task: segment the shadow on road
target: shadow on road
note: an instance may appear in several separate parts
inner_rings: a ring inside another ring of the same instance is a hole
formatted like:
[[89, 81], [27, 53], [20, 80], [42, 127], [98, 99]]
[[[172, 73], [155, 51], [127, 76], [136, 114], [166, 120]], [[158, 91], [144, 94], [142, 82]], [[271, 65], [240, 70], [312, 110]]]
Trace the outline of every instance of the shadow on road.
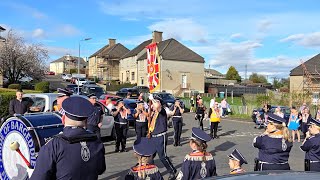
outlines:
[[235, 143], [228, 141], [227, 141], [223, 143], [217, 146], [216, 146], [214, 150], [210, 152], [213, 156], [217, 153], [216, 152], [222, 151], [226, 151], [230, 149], [236, 145]]

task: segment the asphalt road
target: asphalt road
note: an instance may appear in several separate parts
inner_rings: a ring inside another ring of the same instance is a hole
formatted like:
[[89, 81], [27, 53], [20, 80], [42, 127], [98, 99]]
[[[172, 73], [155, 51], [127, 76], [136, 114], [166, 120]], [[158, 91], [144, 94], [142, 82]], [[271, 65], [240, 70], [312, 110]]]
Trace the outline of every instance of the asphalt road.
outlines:
[[[249, 121], [242, 121], [226, 118], [220, 123], [218, 136], [221, 138], [212, 140], [208, 143], [208, 147], [207, 151], [213, 154], [216, 162], [218, 175], [225, 175], [229, 173], [228, 159], [227, 155], [231, 153], [235, 147], [244, 155], [248, 162], [248, 163], [243, 166], [248, 172], [253, 171], [254, 159], [257, 156], [258, 150], [252, 146], [252, 142], [255, 136], [260, 135], [264, 130], [255, 129], [253, 123]], [[133, 155], [132, 145], [135, 139], [134, 129], [129, 129], [129, 137], [127, 141], [128, 152], [118, 153], [114, 153], [115, 144], [114, 141], [108, 141], [104, 143], [106, 151], [105, 157], [107, 166], [107, 170], [98, 178], [103, 179], [122, 179], [129, 170], [129, 168], [136, 164], [136, 160]], [[197, 127], [197, 121], [194, 120], [194, 113], [184, 113], [184, 124], [182, 134], [182, 147], [173, 147], [173, 128], [168, 129], [169, 139], [167, 149], [167, 153], [175, 167], [179, 170], [181, 167], [185, 155], [191, 151], [188, 138], [191, 136], [191, 127]], [[303, 171], [304, 153], [298, 148], [302, 143], [295, 142], [290, 154], [289, 162], [292, 170]], [[164, 177], [164, 179], [168, 179], [168, 173], [161, 162], [156, 155], [155, 163], [159, 168], [161, 173]], [[208, 126], [209, 122], [205, 120], [205, 126]], [[206, 133], [210, 133], [208, 129]]]

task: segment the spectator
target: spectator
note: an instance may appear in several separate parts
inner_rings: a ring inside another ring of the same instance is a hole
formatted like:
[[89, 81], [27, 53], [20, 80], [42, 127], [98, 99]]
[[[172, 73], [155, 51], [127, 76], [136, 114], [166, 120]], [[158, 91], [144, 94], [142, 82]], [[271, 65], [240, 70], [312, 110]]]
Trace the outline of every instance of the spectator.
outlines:
[[210, 101], [210, 108], [212, 108], [214, 106], [215, 102], [215, 98], [214, 95]]
[[191, 108], [190, 107], [190, 112], [194, 112], [194, 104], [195, 106], [194, 96], [192, 96], [190, 100]]
[[226, 112], [227, 110], [228, 104], [226, 100], [226, 98], [225, 98], [221, 101], [222, 113], [222, 117], [225, 117], [226, 116]]
[[297, 133], [298, 142], [300, 142], [300, 134], [299, 129], [298, 131], [300, 125], [299, 121], [300, 121], [299, 117], [298, 112], [295, 107], [292, 107], [291, 110], [291, 112], [288, 125], [288, 129], [292, 131], [292, 139], [294, 143], [295, 141], [295, 136]]
[[310, 122], [312, 118], [310, 114], [309, 108], [305, 107], [305, 109], [304, 109], [302, 114], [301, 115], [300, 120], [301, 118], [301, 130], [304, 135], [304, 138], [306, 138], [306, 134], [308, 131], [308, 125]]
[[320, 108], [319, 106], [315, 117], [316, 120], [320, 120]]
[[299, 113], [302, 114], [304, 113], [304, 109], [307, 108], [308, 108], [306, 102], [303, 102], [302, 106], [299, 108]]
[[9, 106], [9, 113], [11, 116], [15, 116], [19, 114], [21, 114], [21, 115], [27, 112], [28, 111], [28, 107], [29, 105], [28, 101], [26, 101], [22, 99], [23, 93], [23, 91], [21, 90], [17, 90], [16, 93], [16, 99], [11, 100]]
[[109, 97], [106, 101], [106, 105], [109, 112], [110, 113], [113, 111], [111, 110], [115, 108], [113, 104], [112, 103], [111, 97], [110, 99]]
[[278, 106], [275, 110], [274, 114], [282, 118], [284, 118], [284, 114], [285, 113], [281, 112], [281, 108]]

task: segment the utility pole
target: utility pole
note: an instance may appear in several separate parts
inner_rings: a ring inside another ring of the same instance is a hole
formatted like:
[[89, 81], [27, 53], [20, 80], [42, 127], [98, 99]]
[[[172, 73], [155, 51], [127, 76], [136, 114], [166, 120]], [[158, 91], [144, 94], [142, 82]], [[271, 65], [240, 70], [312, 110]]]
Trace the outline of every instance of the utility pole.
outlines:
[[245, 66], [245, 80], [247, 80], [247, 63]]

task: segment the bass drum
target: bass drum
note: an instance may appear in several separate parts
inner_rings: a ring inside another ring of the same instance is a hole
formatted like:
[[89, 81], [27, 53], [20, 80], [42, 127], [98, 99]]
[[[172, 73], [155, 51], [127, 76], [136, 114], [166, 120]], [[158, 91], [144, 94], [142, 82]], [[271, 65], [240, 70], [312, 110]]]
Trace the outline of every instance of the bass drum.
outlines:
[[12, 146], [9, 146], [14, 142], [19, 142], [19, 149], [23, 156], [29, 161], [32, 168], [36, 167], [35, 166], [37, 155], [41, 147], [47, 142], [55, 135], [59, 134], [63, 130], [63, 126], [60, 115], [55, 113], [39, 113], [35, 114], [29, 114], [22, 116], [12, 117], [6, 120], [2, 125], [0, 129], [0, 176], [2, 180], [13, 179], [28, 179], [27, 169], [28, 167], [19, 153], [12, 149]]

